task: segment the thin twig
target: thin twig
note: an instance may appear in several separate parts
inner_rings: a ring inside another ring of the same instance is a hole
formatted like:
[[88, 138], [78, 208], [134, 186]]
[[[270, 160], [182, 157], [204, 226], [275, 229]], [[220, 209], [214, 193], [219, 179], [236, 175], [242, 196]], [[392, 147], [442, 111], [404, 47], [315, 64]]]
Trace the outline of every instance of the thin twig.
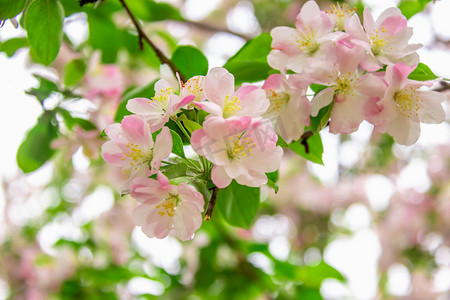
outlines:
[[166, 57], [162, 51], [155, 45], [145, 33], [137, 20], [127, 5], [124, 0], [119, 0], [122, 5], [126, 11], [134, 25], [138, 33], [139, 43], [140, 47], [143, 48], [143, 44], [142, 40], [144, 40], [153, 50], [160, 60], [162, 64], [167, 64], [171, 69], [175, 76], [178, 73], [182, 82], [187, 82], [186, 78], [168, 57]]
[[217, 187], [213, 187], [211, 197], [207, 207], [204, 219], [205, 221], [209, 221], [210, 220], [216, 203], [218, 191], [218, 189]]

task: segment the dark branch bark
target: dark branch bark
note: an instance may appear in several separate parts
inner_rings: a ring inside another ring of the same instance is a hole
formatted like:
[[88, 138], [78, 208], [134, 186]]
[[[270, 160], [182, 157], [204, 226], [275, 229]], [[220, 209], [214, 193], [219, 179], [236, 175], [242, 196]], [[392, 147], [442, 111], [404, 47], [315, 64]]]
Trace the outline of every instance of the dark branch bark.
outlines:
[[216, 203], [218, 191], [218, 189], [219, 188], [215, 187], [213, 189], [212, 187], [212, 192], [210, 200], [207, 207], [204, 219], [205, 221], [209, 221], [210, 220]]
[[165, 56], [163, 52], [155, 45], [145, 33], [137, 20], [127, 5], [124, 0], [119, 0], [122, 5], [126, 11], [134, 25], [138, 33], [139, 43], [142, 50], [143, 46], [143, 40], [151, 47], [156, 54], [160, 60], [162, 64], [167, 64], [175, 75], [175, 77], [178, 72], [181, 82], [186, 82], [187, 80], [185, 76], [180, 71], [169, 58]]

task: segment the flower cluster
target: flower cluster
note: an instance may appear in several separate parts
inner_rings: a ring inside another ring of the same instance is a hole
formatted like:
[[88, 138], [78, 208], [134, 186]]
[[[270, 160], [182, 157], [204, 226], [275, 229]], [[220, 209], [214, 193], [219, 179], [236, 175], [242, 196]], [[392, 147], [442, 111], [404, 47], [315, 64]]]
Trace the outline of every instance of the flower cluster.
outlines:
[[[323, 89], [312, 99], [311, 116], [316, 117], [322, 108], [331, 105], [330, 124], [330, 133], [350, 133], [356, 131], [363, 120], [367, 120], [374, 125], [376, 131], [389, 133], [399, 144], [410, 145], [416, 142], [420, 134], [420, 123], [440, 123], [444, 121], [444, 112], [441, 104], [445, 99], [445, 95], [435, 92], [420, 89], [431, 84], [411, 80], [407, 77], [415, 68], [419, 62], [419, 57], [416, 51], [421, 45], [407, 43], [412, 35], [412, 28], [407, 26], [407, 21], [398, 8], [390, 8], [385, 11], [375, 20], [368, 9], [364, 9], [364, 20], [363, 25], [354, 10], [338, 5], [327, 11], [321, 11], [315, 1], [309, 1], [304, 4], [296, 20], [296, 28], [284, 27], [277, 27], [272, 30], [272, 50], [268, 57], [269, 64], [283, 73], [292, 70], [298, 74], [288, 76], [287, 82], [294, 76], [300, 76], [308, 84], [322, 85]], [[283, 102], [284, 98], [277, 92], [274, 102]], [[303, 120], [305, 109], [301, 115], [295, 121]]]

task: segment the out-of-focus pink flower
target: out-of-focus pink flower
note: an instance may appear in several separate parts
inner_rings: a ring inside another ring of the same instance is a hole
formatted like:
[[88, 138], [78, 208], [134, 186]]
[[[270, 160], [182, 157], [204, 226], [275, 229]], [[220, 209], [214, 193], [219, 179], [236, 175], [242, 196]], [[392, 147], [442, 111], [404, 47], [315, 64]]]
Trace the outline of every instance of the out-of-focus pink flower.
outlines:
[[274, 171], [279, 168], [283, 151], [280, 146], [276, 146], [277, 136], [269, 120], [258, 119], [254, 119], [247, 117], [224, 119], [220, 117], [211, 117], [204, 122], [203, 128], [193, 132], [191, 139], [192, 147], [198, 154], [203, 156], [214, 163], [211, 176], [213, 182], [217, 187], [223, 188], [229, 185], [234, 178], [240, 184], [256, 187], [258, 187], [268, 182], [265, 173]]
[[276, 27], [271, 31], [272, 40], [272, 50], [268, 56], [269, 65], [274, 68], [285, 72], [289, 69], [299, 73], [302, 72], [314, 72], [311, 68], [311, 61], [324, 59], [329, 54], [331, 45], [347, 35], [345, 32], [334, 32], [335, 24], [333, 20], [326, 13], [321, 11], [315, 1], [308, 1], [303, 6], [297, 18], [296, 25], [296, 29], [284, 26]]
[[375, 124], [378, 130], [382, 132], [387, 131], [394, 139], [398, 143], [404, 145], [411, 145], [416, 142], [420, 135], [420, 123], [436, 124], [441, 123], [445, 120], [445, 113], [441, 103], [446, 100], [446, 96], [438, 92], [418, 90], [425, 85], [431, 86], [431, 83], [421, 82], [408, 79], [408, 75], [415, 69], [415, 66], [410, 67], [401, 62], [387, 67], [385, 80], [389, 85], [383, 98], [376, 104], [382, 109], [379, 113], [381, 117], [378, 117], [379, 124]]
[[198, 102], [194, 102], [197, 106], [211, 114], [211, 116], [219, 116], [224, 118], [246, 116], [255, 117], [259, 117], [266, 111], [269, 106], [269, 102], [263, 90], [257, 86], [251, 85], [244, 85], [235, 92], [234, 87], [234, 76], [225, 69], [218, 67], [210, 70], [205, 79], [205, 90], [208, 101]]
[[309, 125], [311, 105], [306, 95], [308, 84], [300, 75], [290, 75], [287, 79], [285, 75], [277, 74], [273, 74], [268, 77], [262, 87], [265, 91], [270, 103], [270, 105], [263, 117], [270, 119], [277, 133], [288, 143], [299, 139], [304, 131], [304, 127]]
[[319, 72], [309, 75], [308, 78], [312, 81], [329, 87], [324, 89], [317, 94], [312, 101], [312, 108], [311, 115], [316, 117], [320, 109], [328, 105], [334, 100], [333, 106], [330, 117], [330, 132], [347, 134], [356, 131], [365, 117], [364, 107], [369, 99], [374, 98], [378, 100], [383, 96], [386, 89], [386, 83], [380, 78], [372, 74], [363, 75], [358, 67], [360, 62], [364, 55], [364, 49], [355, 45], [351, 48], [344, 45], [338, 45], [334, 47], [335, 57], [335, 62], [329, 61], [323, 62]]
[[177, 237], [184, 241], [192, 239], [194, 232], [201, 226], [202, 220], [202, 214], [204, 203], [203, 196], [191, 186], [183, 182], [176, 186], [170, 184], [168, 179], [159, 171], [156, 180], [149, 178], [142, 177], [134, 179], [131, 185], [131, 196], [142, 203], [134, 210], [134, 218], [135, 224], [142, 227], [142, 231], [149, 237], [165, 238], [171, 230], [174, 230]]
[[394, 7], [386, 9], [375, 22], [367, 6], [364, 11], [364, 30], [357, 14], [353, 15], [345, 25], [345, 29], [352, 37], [352, 42], [362, 46], [366, 49], [367, 54], [361, 64], [362, 67], [368, 71], [375, 71], [381, 68], [385, 64], [393, 64], [403, 62], [409, 65], [416, 65], [419, 61], [419, 56], [415, 51], [423, 45], [419, 44], [407, 44], [413, 33], [413, 29], [407, 26], [407, 21], [406, 17], [402, 15], [400, 10]]
[[170, 132], [168, 128], [164, 127], [153, 142], [150, 126], [142, 117], [134, 115], [125, 116], [120, 125], [116, 123], [108, 126], [105, 130], [106, 133], [111, 140], [103, 144], [101, 153], [104, 160], [114, 165], [122, 168], [122, 172], [130, 177], [121, 188], [121, 193], [128, 192], [130, 181], [136, 177], [154, 174], [158, 171], [162, 160], [170, 155], [172, 148], [172, 140]]
[[79, 148], [81, 146], [84, 155], [89, 158], [94, 158], [98, 157], [99, 150], [103, 142], [99, 137], [100, 133], [96, 130], [85, 131], [81, 127], [77, 126], [74, 129], [73, 134], [68, 137], [63, 137], [53, 140], [50, 146], [55, 149], [59, 149], [66, 148], [66, 157], [70, 159], [73, 155]]
[[155, 96], [150, 99], [144, 98], [135, 98], [128, 101], [126, 107], [129, 111], [145, 118], [150, 123], [152, 132], [154, 132], [160, 129], [168, 122], [170, 117], [176, 114], [180, 108], [186, 105], [194, 99], [195, 95], [190, 94], [183, 98], [182, 96], [175, 94], [175, 90], [165, 79], [161, 79], [155, 83]]

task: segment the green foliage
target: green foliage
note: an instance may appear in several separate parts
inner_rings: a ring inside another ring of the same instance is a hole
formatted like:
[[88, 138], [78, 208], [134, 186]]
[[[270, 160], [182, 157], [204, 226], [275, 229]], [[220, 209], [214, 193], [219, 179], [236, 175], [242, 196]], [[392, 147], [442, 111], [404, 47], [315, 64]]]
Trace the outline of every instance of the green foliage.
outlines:
[[206, 75], [208, 71], [208, 62], [206, 58], [202, 52], [196, 48], [189, 46], [180, 46], [174, 52], [171, 59], [180, 71], [187, 79], [194, 76], [199, 75]]
[[21, 48], [28, 47], [28, 42], [26, 38], [12, 38], [0, 44], [0, 51], [5, 53], [8, 57], [12, 57], [16, 52], [17, 50]]
[[19, 148], [16, 157], [17, 163], [20, 169], [25, 173], [29, 173], [34, 171], [41, 167], [55, 152], [50, 146], [51, 142], [57, 135], [57, 126], [53, 124], [54, 120], [54, 113], [52, 112], [46, 111], [39, 119], [37, 123], [27, 134]]
[[416, 14], [424, 10], [426, 6], [432, 0], [402, 0], [398, 5], [398, 7], [401, 11], [404, 16], [408, 19], [415, 15]]
[[231, 225], [248, 229], [255, 215], [259, 205], [260, 199], [260, 188], [250, 187], [238, 184], [234, 179], [228, 187], [219, 190], [217, 198], [217, 205], [225, 220]]
[[173, 153], [181, 157], [185, 157], [185, 155], [183, 147], [183, 142], [181, 138], [178, 134], [178, 133], [173, 130], [170, 129], [170, 131], [172, 138], [173, 145], [172, 149], [172, 153]]
[[164, 166], [160, 168], [161, 170], [167, 178], [172, 179], [185, 176], [187, 172], [187, 168], [188, 168], [186, 163], [180, 163], [176, 164]]
[[150, 22], [159, 21], [170, 19], [175, 20], [182, 20], [182, 16], [178, 10], [169, 4], [156, 2], [152, 0], [134, 0], [132, 1], [127, 1], [128, 6], [135, 16], [139, 19]]
[[0, 0], [0, 20], [4, 20], [12, 18], [21, 13], [23, 9], [24, 9], [27, 2], [27, 0]]
[[192, 134], [195, 130], [203, 128], [202, 127], [202, 126], [196, 122], [188, 119], [186, 116], [187, 115], [182, 114], [178, 119], [182, 122], [185, 128]]
[[323, 85], [318, 84], [314, 84], [314, 83], [310, 85], [310, 89], [316, 94], [323, 90], [324, 89], [328, 87]]
[[234, 56], [229, 59], [223, 67], [225, 68], [234, 75], [236, 84], [240, 84], [244, 82], [253, 82], [266, 79], [274, 70], [267, 64], [267, 56], [271, 50], [271, 43], [272, 39], [269, 33], [262, 33], [262, 34], [246, 43]]
[[124, 116], [132, 114], [126, 108], [126, 107], [128, 100], [135, 98], [146, 98], [150, 99], [151, 98], [155, 95], [154, 86], [157, 81], [158, 80], [155, 80], [144, 86], [135, 88], [134, 88], [124, 93], [121, 103], [120, 103], [114, 118], [114, 122], [120, 123]]
[[72, 130], [76, 125], [80, 126], [83, 130], [87, 131], [96, 129], [96, 127], [91, 121], [84, 119], [76, 117], [73, 117], [70, 112], [62, 108], [58, 108], [57, 111], [61, 116], [63, 118], [64, 122], [68, 129]]
[[[323, 146], [320, 134], [318, 133], [311, 136], [304, 140], [302, 139], [293, 142], [289, 144], [289, 148], [296, 153], [309, 160], [315, 163], [323, 165], [322, 154], [323, 156]], [[307, 146], [306, 148], [305, 143]]]
[[121, 33], [117, 28], [114, 23], [108, 16], [99, 14], [88, 14], [89, 40], [89, 44], [95, 49], [101, 50], [102, 54], [102, 63], [113, 63], [116, 61], [118, 52], [120, 47], [121, 37]]
[[34, 75], [34, 76], [39, 82], [39, 87], [37, 88], [29, 88], [31, 89], [25, 92], [28, 94], [36, 97], [40, 103], [43, 103], [45, 99], [46, 99], [54, 92], [58, 92], [59, 90], [58, 86], [53, 82], [43, 77], [38, 75]]
[[437, 77], [431, 70], [428, 66], [422, 63], [419, 63], [415, 69], [409, 74], [408, 79], [420, 81], [427, 81], [439, 78]]
[[86, 64], [83, 60], [79, 59], [75, 59], [70, 62], [65, 66], [64, 73], [64, 82], [66, 86], [72, 86], [77, 84], [83, 77], [86, 71]]
[[272, 188], [274, 189], [275, 193], [278, 193], [279, 187], [276, 183], [276, 182], [278, 179], [279, 175], [278, 170], [270, 173], [266, 173], [266, 175], [268, 179], [267, 185]]
[[25, 16], [25, 27], [32, 55], [36, 61], [45, 65], [48, 65], [53, 62], [57, 55], [61, 46], [63, 34], [63, 29], [64, 11], [62, 6], [58, 0], [34, 0], [27, 8]]
[[322, 108], [315, 117], [310, 116], [310, 126], [311, 130], [315, 133], [319, 133], [320, 131], [328, 125], [328, 123], [334, 103], [334, 101], [328, 105]]

